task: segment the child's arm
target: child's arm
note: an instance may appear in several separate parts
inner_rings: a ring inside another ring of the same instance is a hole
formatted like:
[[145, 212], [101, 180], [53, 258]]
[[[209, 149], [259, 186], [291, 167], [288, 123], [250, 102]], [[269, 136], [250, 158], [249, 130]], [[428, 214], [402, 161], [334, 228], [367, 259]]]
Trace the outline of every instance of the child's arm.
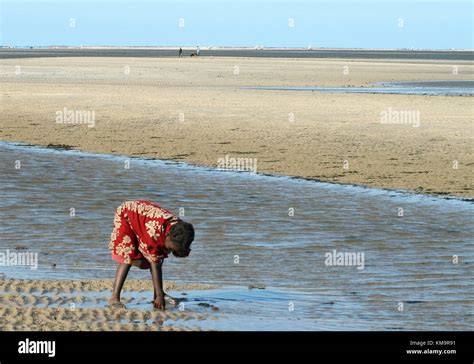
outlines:
[[155, 263], [150, 261], [153, 285], [155, 294], [154, 303], [154, 307], [160, 309], [165, 309], [165, 295], [163, 290], [162, 275], [162, 267], [163, 259], [161, 259]]

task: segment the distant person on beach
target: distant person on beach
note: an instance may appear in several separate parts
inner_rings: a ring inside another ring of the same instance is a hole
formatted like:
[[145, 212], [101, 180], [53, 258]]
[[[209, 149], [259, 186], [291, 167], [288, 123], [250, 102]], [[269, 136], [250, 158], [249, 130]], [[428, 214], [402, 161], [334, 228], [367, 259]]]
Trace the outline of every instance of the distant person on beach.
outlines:
[[114, 225], [109, 246], [113, 258], [119, 265], [114, 279], [112, 296], [108, 302], [112, 305], [124, 306], [120, 303], [120, 295], [127, 275], [132, 265], [136, 266], [142, 269], [150, 269], [154, 288], [154, 308], [165, 309], [165, 294], [162, 281], [162, 265], [165, 258], [171, 253], [177, 257], [188, 257], [191, 251], [190, 246], [194, 238], [194, 229], [192, 225], [181, 220], [165, 209], [148, 201], [137, 200], [124, 202], [116, 210], [114, 218]]
[[179, 58], [182, 58], [183, 51], [181, 47], [179, 49]]
[[197, 45], [196, 50], [196, 55], [199, 56], [200, 54], [200, 49], [199, 45]]

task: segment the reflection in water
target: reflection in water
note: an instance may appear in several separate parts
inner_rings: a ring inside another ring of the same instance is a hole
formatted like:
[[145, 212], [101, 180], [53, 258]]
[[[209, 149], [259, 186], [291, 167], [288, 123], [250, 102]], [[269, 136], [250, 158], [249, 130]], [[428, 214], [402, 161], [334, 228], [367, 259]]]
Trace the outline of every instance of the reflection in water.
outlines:
[[[184, 218], [196, 226], [196, 237], [191, 258], [183, 260], [170, 258], [164, 267], [165, 279], [220, 284], [224, 289], [208, 294], [221, 310], [222, 319], [213, 327], [235, 329], [385, 330], [390, 329], [456, 330], [472, 328], [473, 278], [473, 220], [474, 205], [470, 202], [380, 190], [242, 173], [227, 172], [160, 161], [132, 159], [130, 169], [124, 168], [126, 158], [38, 148], [0, 143], [1, 196], [0, 209], [2, 213], [1, 250], [22, 246], [39, 253], [39, 270], [0, 267], [0, 271], [16, 278], [112, 278], [115, 266], [107, 249], [115, 209], [121, 202], [131, 199], [149, 199], [177, 213], [183, 208]], [[334, 250], [364, 254], [364, 270], [353, 266], [326, 266], [325, 254]], [[248, 290], [247, 286], [254, 283], [266, 285], [268, 290]], [[132, 269], [131, 278], [148, 277], [148, 273]], [[15, 161], [21, 161], [21, 169], [15, 169]], [[459, 263], [453, 264], [453, 255], [459, 256]], [[75, 217], [70, 216], [71, 207], [75, 209]]]

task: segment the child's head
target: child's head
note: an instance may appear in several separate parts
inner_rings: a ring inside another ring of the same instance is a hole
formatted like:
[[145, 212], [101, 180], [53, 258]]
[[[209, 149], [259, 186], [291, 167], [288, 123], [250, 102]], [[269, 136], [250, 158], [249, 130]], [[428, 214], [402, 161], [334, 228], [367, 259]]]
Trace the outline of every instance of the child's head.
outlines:
[[179, 257], [185, 257], [189, 256], [191, 250], [190, 247], [191, 244], [194, 239], [194, 229], [192, 224], [179, 220], [176, 224], [172, 226], [165, 242], [165, 246], [170, 249], [174, 256]]

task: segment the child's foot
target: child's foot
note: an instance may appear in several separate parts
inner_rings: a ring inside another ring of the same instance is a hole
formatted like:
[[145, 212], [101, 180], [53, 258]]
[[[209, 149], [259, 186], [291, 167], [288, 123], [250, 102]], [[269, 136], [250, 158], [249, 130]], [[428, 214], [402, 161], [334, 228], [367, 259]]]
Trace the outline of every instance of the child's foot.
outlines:
[[108, 306], [112, 308], [116, 308], [117, 309], [122, 308], [126, 308], [124, 304], [119, 300], [115, 298], [110, 298], [108, 302]]
[[[165, 295], [165, 301], [167, 305], [176, 306], [178, 305], [181, 300], [170, 296], [166, 294]], [[154, 300], [152, 301], [150, 301], [150, 303], [154, 304]]]

